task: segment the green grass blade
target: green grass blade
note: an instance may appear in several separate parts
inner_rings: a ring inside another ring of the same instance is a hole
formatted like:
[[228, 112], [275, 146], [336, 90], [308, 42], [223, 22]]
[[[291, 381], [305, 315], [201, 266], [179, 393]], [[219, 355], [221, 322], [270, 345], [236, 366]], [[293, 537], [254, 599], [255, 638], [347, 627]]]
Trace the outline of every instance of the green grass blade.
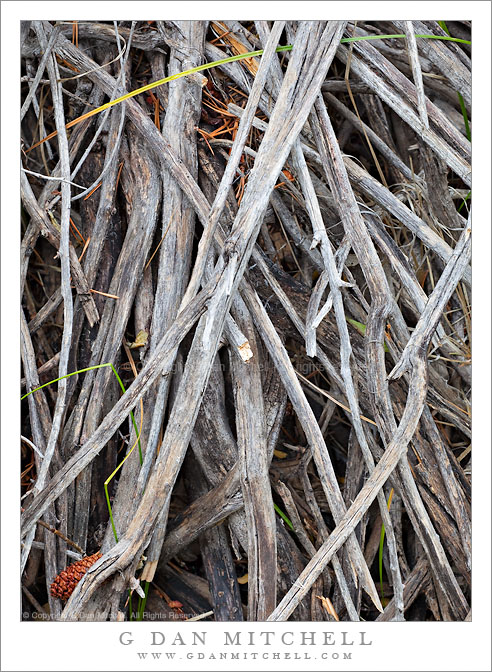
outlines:
[[[465, 125], [467, 139], [471, 142], [471, 135], [468, 118], [463, 98], [460, 92], [458, 92], [459, 101], [461, 110]], [[439, 26], [446, 32], [450, 38], [450, 32], [447, 27], [445, 21], [438, 21]]]
[[351, 318], [346, 318], [346, 321], [356, 328], [357, 331], [363, 336], [365, 336], [366, 330], [366, 325], [355, 320]]
[[[126, 390], [115, 368], [111, 362], [102, 364], [93, 366], [78, 370], [48, 382], [30, 391], [21, 397], [21, 401], [23, 400], [33, 393], [41, 389], [57, 382], [60, 380], [85, 372], [110, 366], [124, 394]], [[136, 435], [138, 435], [137, 427], [133, 412], [129, 412]], [[140, 440], [139, 438], [139, 456], [141, 466], [143, 463], [143, 459]]]
[[[113, 533], [116, 543], [118, 543], [118, 537], [114, 521], [112, 512], [112, 508], [110, 502], [109, 494], [108, 489], [108, 484], [109, 480], [104, 483], [104, 488], [107, 505], [111, 523], [112, 527]], [[113, 474], [115, 473], [114, 471]]]
[[290, 520], [282, 510], [274, 503], [274, 508], [275, 510], [278, 514], [286, 523], [290, 528], [294, 532], [294, 528], [292, 523]]
[[139, 596], [139, 601], [137, 611], [137, 621], [143, 621], [143, 616], [147, 600], [149, 588], [150, 586], [150, 582], [145, 582], [144, 593], [145, 593], [145, 597], [143, 598]]
[[[123, 465], [135, 448], [137, 444], [139, 448], [139, 459], [141, 467], [143, 463], [143, 458], [141, 446], [140, 433], [137, 426], [133, 412], [131, 410], [130, 415], [137, 440], [131, 449], [122, 461], [104, 483], [105, 496], [113, 532], [116, 542], [118, 542], [118, 538], [112, 513], [108, 489], [108, 484]], [[123, 392], [127, 392], [118, 373], [112, 363], [108, 362], [103, 364], [93, 366], [82, 369], [76, 371], [48, 382], [32, 390], [21, 397], [21, 401], [34, 392], [39, 390], [60, 380], [88, 371], [107, 367], [111, 368]]]
[[[348, 322], [363, 336], [365, 336], [366, 330], [366, 325], [355, 320], [351, 318], [346, 318], [347, 322]], [[384, 350], [385, 352], [389, 352], [389, 349], [385, 341], [383, 344]]]
[[[379, 565], [379, 572], [380, 584], [381, 598], [384, 599], [383, 582], [383, 547], [385, 535], [385, 528], [384, 524], [382, 524], [379, 547], [379, 559], [378, 557]], [[388, 506], [388, 512], [390, 509], [393, 493], [393, 488], [392, 488], [389, 496], [387, 506]]]
[[73, 372], [61, 377], [57, 378], [42, 385], [32, 390], [21, 397], [21, 401], [33, 393], [60, 380], [88, 371], [105, 367], [112, 366], [109, 362], [104, 364], [98, 365], [86, 368]]
[[[84, 116], [85, 119], [94, 114], [103, 111], [115, 105], [154, 88], [186, 76], [200, 72], [226, 64], [263, 55], [263, 49], [228, 57], [212, 62], [206, 63], [187, 70], [150, 83], [132, 91], [101, 106]], [[387, 35], [365, 36], [349, 38], [342, 38], [340, 43], [349, 43], [358, 41], [399, 38], [405, 38], [405, 34], [396, 34], [394, 35]], [[416, 37], [423, 38], [445, 40], [460, 42], [471, 44], [469, 41], [449, 37], [429, 35], [416, 35]], [[277, 53], [292, 50], [292, 45], [284, 45], [276, 48]]]
[[462, 202], [458, 208], [457, 210], [459, 213], [466, 203], [466, 201], [470, 198], [471, 194], [471, 191], [469, 191], [466, 195]]
[[[212, 62], [203, 64], [179, 73], [177, 73], [152, 83], [143, 86], [101, 106], [95, 110], [91, 111], [90, 115], [100, 112], [128, 99], [152, 89], [163, 84], [176, 80], [182, 77], [226, 64], [263, 55], [264, 50], [258, 50], [228, 57]], [[397, 38], [406, 38], [404, 34], [389, 35], [365, 36], [350, 38], [342, 38], [340, 43], [348, 43], [358, 41]], [[449, 37], [429, 35], [416, 35], [416, 37], [422, 38], [446, 40], [472, 44], [468, 41]], [[275, 48], [278, 53], [292, 50], [292, 45], [286, 45]]]
[[458, 96], [461, 110], [465, 125], [466, 136], [469, 141], [471, 142], [471, 132], [469, 124], [469, 122], [465, 105], [464, 100], [461, 94], [461, 93], [458, 92]]
[[437, 21], [438, 25], [446, 32], [449, 37], [450, 35], [450, 33], [447, 27], [445, 22], [443, 21]]
[[[407, 35], [401, 34], [390, 34], [386, 35], [377, 35], [363, 36], [348, 38], [342, 38], [340, 43], [347, 43], [360, 41], [384, 39], [405, 39]], [[447, 36], [439, 36], [427, 34], [416, 34], [415, 37], [423, 39], [433, 39], [437, 40], [457, 42], [471, 45], [471, 41]]]
[[[140, 435], [139, 434], [133, 412], [131, 412], [130, 415], [135, 432], [135, 434], [138, 438], [139, 453], [140, 467], [143, 463], [143, 457], [141, 447]], [[123, 392], [123, 393], [127, 392], [114, 366], [110, 363], [112, 370], [118, 381]]]
[[[108, 489], [108, 485], [126, 461], [130, 456], [137, 445], [140, 445], [140, 435], [141, 431], [137, 430], [135, 424], [136, 434], [137, 438], [134, 444], [127, 454], [104, 483], [104, 487], [106, 499], [107, 504], [114, 536], [117, 543], [118, 542], [118, 538], [113, 517], [110, 501]], [[142, 416], [141, 423], [142, 423], [143, 418]], [[142, 465], [142, 461], [140, 464]]]

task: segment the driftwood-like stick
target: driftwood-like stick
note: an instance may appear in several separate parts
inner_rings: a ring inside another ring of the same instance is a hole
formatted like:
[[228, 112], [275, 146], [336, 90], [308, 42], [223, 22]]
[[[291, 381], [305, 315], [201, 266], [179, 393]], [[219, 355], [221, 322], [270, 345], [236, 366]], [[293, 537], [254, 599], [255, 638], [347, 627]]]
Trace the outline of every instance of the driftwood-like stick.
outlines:
[[[162, 181], [164, 198], [162, 204], [162, 240], [159, 252], [159, 261], [157, 281], [150, 333], [150, 353], [175, 318], [180, 308], [189, 278], [196, 218], [194, 210], [186, 195], [169, 171], [162, 170]], [[162, 132], [179, 161], [189, 170], [195, 180], [198, 175], [198, 165], [196, 128], [200, 120], [201, 108], [201, 82], [196, 78], [181, 78], [170, 86], [166, 111]], [[147, 395], [144, 405], [152, 410], [148, 415], [150, 422], [144, 468], [138, 474], [138, 464], [133, 464], [137, 486], [131, 507], [121, 504], [133, 515], [144, 489], [150, 468], [154, 462], [162, 424], [166, 410], [171, 375], [164, 375], [153, 390]], [[179, 49], [173, 49], [170, 54], [169, 75], [200, 65], [203, 60], [203, 51], [207, 22], [183, 21], [176, 24], [181, 38]], [[157, 561], [162, 544], [163, 529], [157, 525], [153, 540], [147, 551], [148, 562]]]
[[277, 21], [274, 25], [270, 38], [265, 47], [260, 66], [248, 99], [226, 167], [214, 201], [209, 214], [207, 224], [200, 240], [192, 278], [188, 286], [183, 300], [184, 304], [195, 294], [199, 287], [217, 224], [224, 208], [227, 196], [238, 166], [257, 106], [269, 72], [270, 64], [275, 55], [275, 51], [284, 26], [284, 21]]
[[[25, 173], [21, 171], [21, 197], [24, 205], [30, 216], [38, 225], [41, 235], [45, 236], [54, 247], [58, 250], [60, 242], [60, 232], [53, 224], [46, 213], [41, 210], [35, 198]], [[88, 320], [91, 326], [95, 324], [99, 319], [99, 315], [92, 295], [88, 284], [72, 245], [70, 245], [69, 253], [72, 278], [81, 301]]]
[[[28, 397], [29, 414], [34, 442], [44, 456], [47, 439], [51, 430], [52, 422], [50, 413], [44, 390], [38, 390]], [[26, 377], [26, 384], [28, 389], [36, 389], [40, 384], [36, 364], [35, 354], [24, 313], [21, 310], [21, 350], [22, 360]], [[24, 571], [36, 530], [34, 525], [27, 537], [21, 555], [21, 572]], [[37, 468], [41, 466], [40, 456], [36, 450], [34, 456]]]
[[[63, 108], [61, 85], [59, 81], [59, 72], [55, 58], [52, 53], [47, 62], [48, 73], [50, 78], [55, 115], [55, 120], [58, 134], [59, 151], [63, 181], [61, 186], [62, 194], [62, 200], [60, 226], [60, 242], [58, 253], [61, 264], [61, 291], [64, 307], [64, 326], [58, 371], [59, 376], [63, 378], [58, 383], [57, 397], [50, 435], [48, 439], [43, 461], [38, 476], [35, 487], [36, 492], [40, 492], [44, 487], [60, 430], [62, 419], [65, 409], [65, 403], [67, 388], [67, 381], [65, 377], [68, 371], [68, 361], [72, 334], [73, 312], [72, 294], [70, 286], [71, 268], [70, 270], [69, 247], [70, 187], [70, 172], [68, 146]], [[47, 42], [42, 25], [38, 22], [34, 22], [34, 26], [41, 44], [46, 46]]]
[[[68, 145], [63, 107], [62, 92], [58, 67], [54, 54], [50, 53], [47, 63], [56, 123], [61, 169], [62, 183], [61, 188], [62, 196], [58, 255], [61, 267], [61, 294], [64, 306], [63, 315], [64, 322], [58, 373], [60, 378], [50, 432], [43, 450], [44, 457], [40, 464], [34, 490], [37, 495], [43, 490], [49, 473], [66, 408], [68, 364], [72, 338], [73, 318], [73, 303], [70, 283], [71, 275], [69, 239], [70, 199], [70, 170]], [[47, 586], [49, 587], [60, 569], [56, 555], [56, 542], [54, 538], [47, 537], [45, 544], [45, 565]], [[33, 25], [41, 44], [47, 49], [48, 42], [41, 23], [36, 21]], [[48, 591], [51, 615], [56, 620], [61, 614], [60, 606]], [[25, 542], [24, 553], [29, 554], [32, 535]], [[47, 523], [54, 516], [47, 513]]]
[[259, 351], [256, 342], [252, 320], [245, 306], [240, 315], [236, 301], [235, 317], [241, 328], [247, 336], [253, 356], [247, 363], [236, 357], [231, 358], [236, 408], [236, 427], [238, 439], [239, 466], [248, 533], [248, 621], [264, 621], [276, 606], [276, 571], [277, 563], [275, 515], [269, 478], [269, 469], [271, 458], [268, 454], [262, 386], [260, 371]]
[[[323, 97], [329, 106], [344, 116], [356, 128], [362, 131], [369, 139], [371, 143], [384, 157], [388, 162], [402, 174], [409, 182], [414, 182], [423, 188], [423, 183], [418, 175], [414, 175], [410, 169], [373, 129], [365, 123], [344, 104], [330, 92], [323, 87]], [[353, 93], [357, 92], [355, 85], [351, 85], [351, 89]], [[345, 90], [346, 86], [344, 82]]]
[[422, 72], [420, 64], [415, 33], [413, 27], [412, 21], [403, 21], [407, 42], [407, 48], [417, 96], [417, 105], [420, 118], [425, 127], [428, 128], [429, 126], [423, 82]]
[[[216, 525], [206, 530], [200, 537], [200, 547], [205, 571], [209, 584], [211, 598], [214, 608], [214, 617], [216, 621], [243, 621], [243, 615], [240, 592], [230, 546], [229, 545], [225, 525]], [[206, 480], [195, 458], [188, 453], [185, 464], [185, 480], [188, 490], [193, 496], [206, 494]]]

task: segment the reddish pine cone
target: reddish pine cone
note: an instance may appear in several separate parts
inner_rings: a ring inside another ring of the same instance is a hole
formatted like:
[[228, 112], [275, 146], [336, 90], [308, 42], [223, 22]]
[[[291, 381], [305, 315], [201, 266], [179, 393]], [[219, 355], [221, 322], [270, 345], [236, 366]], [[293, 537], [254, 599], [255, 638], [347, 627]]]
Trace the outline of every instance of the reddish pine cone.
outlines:
[[100, 551], [90, 556], [85, 557], [69, 566], [57, 576], [51, 585], [51, 596], [60, 598], [65, 601], [69, 598], [78, 583], [83, 577], [87, 571], [102, 555]]

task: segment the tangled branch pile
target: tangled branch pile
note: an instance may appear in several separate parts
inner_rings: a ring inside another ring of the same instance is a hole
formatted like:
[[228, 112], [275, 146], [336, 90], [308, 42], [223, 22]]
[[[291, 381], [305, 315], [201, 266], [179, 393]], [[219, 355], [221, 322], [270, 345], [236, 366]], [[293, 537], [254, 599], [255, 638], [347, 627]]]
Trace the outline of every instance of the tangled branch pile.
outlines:
[[[33, 21], [22, 24], [22, 192], [22, 356], [25, 394], [58, 378], [23, 401], [23, 598], [27, 606], [59, 620], [201, 617], [211, 620], [465, 620], [470, 614], [470, 243], [469, 208], [470, 26], [468, 22], [283, 22], [248, 21], [95, 23]], [[263, 54], [183, 77], [114, 106], [67, 129], [65, 124], [127, 92], [201, 64], [261, 49]], [[49, 590], [57, 575], [76, 559], [102, 551], [102, 557], [89, 567], [65, 604]], [[444, 26], [460, 43], [415, 35], [447, 37]], [[374, 40], [346, 40], [387, 34], [403, 36]], [[123, 395], [111, 363], [126, 390]]]

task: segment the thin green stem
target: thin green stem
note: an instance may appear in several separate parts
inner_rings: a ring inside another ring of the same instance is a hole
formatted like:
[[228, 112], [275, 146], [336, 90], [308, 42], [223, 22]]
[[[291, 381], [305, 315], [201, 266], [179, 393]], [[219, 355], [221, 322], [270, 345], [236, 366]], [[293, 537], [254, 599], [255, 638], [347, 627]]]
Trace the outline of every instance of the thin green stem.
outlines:
[[[368, 40], [387, 39], [406, 38], [406, 35], [402, 34], [390, 34], [386, 35], [380, 35], [362, 36], [350, 38], [342, 38], [340, 43], [345, 43]], [[422, 34], [416, 34], [415, 37], [425, 39], [433, 39], [437, 40], [457, 42], [466, 44], [471, 45], [471, 41], [466, 40], [458, 38], [453, 38], [449, 36], [441, 36]]]
[[471, 191], [469, 191], [464, 198], [462, 202], [458, 208], [457, 210], [459, 213], [464, 206], [465, 206], [466, 202], [470, 197], [471, 195]]
[[[457, 92], [460, 104], [460, 106], [465, 125], [467, 139], [471, 142], [471, 135], [468, 118], [465, 106], [464, 100], [460, 92]], [[446, 32], [449, 37], [451, 37], [449, 29], [444, 21], [438, 21], [439, 26]]]
[[139, 598], [139, 602], [137, 612], [137, 621], [142, 621], [143, 619], [143, 615], [145, 608], [147, 600], [149, 588], [150, 586], [150, 582], [145, 582], [145, 585], [144, 590], [145, 596], [144, 598], [140, 597]]
[[[78, 370], [48, 382], [30, 391], [21, 397], [21, 401], [33, 393], [60, 380], [89, 371], [107, 367], [111, 367], [112, 370], [124, 394], [126, 390], [115, 368], [111, 362], [102, 364], [93, 366]], [[129, 412], [136, 435], [138, 435], [137, 427], [133, 412]], [[138, 443], [139, 447], [139, 456], [141, 466], [143, 463], [143, 457], [141, 447], [140, 438]]]
[[[185, 76], [213, 68], [222, 65], [262, 55], [265, 50], [258, 50], [229, 57], [212, 62], [203, 64], [182, 72], [177, 73], [129, 92], [120, 97], [106, 103], [87, 115], [84, 115], [84, 118], [100, 112], [128, 99], [152, 89], [163, 84], [173, 81]], [[396, 34], [392, 35], [386, 35], [364, 36], [349, 38], [342, 38], [340, 43], [348, 43], [367, 40], [372, 40], [401, 38], [405, 39], [405, 34]], [[416, 35], [416, 37], [423, 38], [444, 40], [460, 42], [471, 44], [471, 42], [461, 39], [442, 36], [426, 35]], [[292, 45], [284, 45], [276, 48], [276, 52], [292, 51]]]
[[278, 514], [286, 523], [290, 528], [290, 529], [294, 531], [294, 528], [292, 523], [290, 520], [282, 510], [274, 503], [274, 508], [275, 510]]
[[446, 23], [443, 21], [439, 21], [437, 22], [443, 31], [444, 30], [446, 32], [448, 36], [450, 36], [450, 32], [447, 27]]
[[[139, 434], [133, 412], [130, 413], [133, 426], [135, 431], [135, 435], [139, 437], [138, 439], [139, 453], [140, 467], [143, 463], [143, 458], [140, 439], [140, 434]], [[123, 393], [127, 392], [114, 366], [110, 363], [112, 370], [118, 381], [123, 392]]]
[[[140, 437], [141, 429], [137, 430], [135, 425], [135, 429], [137, 438], [135, 442], [132, 447], [124, 458], [104, 483], [104, 487], [106, 499], [107, 504], [114, 536], [117, 543], [118, 542], [118, 538], [115, 525], [111, 507], [108, 489], [108, 485], [116, 474], [121, 468], [126, 461], [130, 456], [137, 445], [140, 445]], [[143, 418], [143, 410], [141, 407], [141, 425]], [[142, 465], [142, 462], [139, 463]]]
[[112, 512], [108, 490], [108, 482], [104, 482], [104, 487], [107, 505], [110, 517], [113, 533], [116, 543], [118, 543], [118, 538]]
[[471, 132], [469, 124], [469, 122], [465, 105], [464, 100], [460, 92], [458, 92], [458, 96], [461, 110], [465, 125], [466, 136], [469, 141], [471, 142]]
[[[130, 456], [137, 444], [139, 448], [139, 459], [141, 467], [143, 463], [143, 457], [142, 453], [140, 435], [141, 433], [138, 429], [133, 412], [131, 410], [130, 416], [137, 439], [131, 449], [122, 461], [104, 483], [105, 496], [113, 532], [116, 542], [118, 542], [118, 538], [112, 512], [108, 489], [108, 484]], [[127, 392], [118, 373], [112, 363], [106, 363], [85, 368], [71, 373], [48, 382], [32, 390], [21, 397], [21, 401], [34, 392], [65, 378], [85, 372], [101, 368], [110, 367], [116, 378], [123, 392]]]
[[[383, 582], [383, 549], [385, 534], [385, 527], [383, 523], [382, 525], [380, 538], [379, 551], [379, 574], [380, 582], [381, 598], [384, 599]], [[387, 505], [389, 512], [390, 508], [393, 494], [393, 489], [391, 489]]]
[[104, 364], [98, 365], [86, 368], [73, 372], [61, 377], [57, 378], [42, 385], [30, 391], [21, 397], [21, 401], [33, 393], [60, 380], [88, 371], [105, 367], [112, 366], [109, 362]]

